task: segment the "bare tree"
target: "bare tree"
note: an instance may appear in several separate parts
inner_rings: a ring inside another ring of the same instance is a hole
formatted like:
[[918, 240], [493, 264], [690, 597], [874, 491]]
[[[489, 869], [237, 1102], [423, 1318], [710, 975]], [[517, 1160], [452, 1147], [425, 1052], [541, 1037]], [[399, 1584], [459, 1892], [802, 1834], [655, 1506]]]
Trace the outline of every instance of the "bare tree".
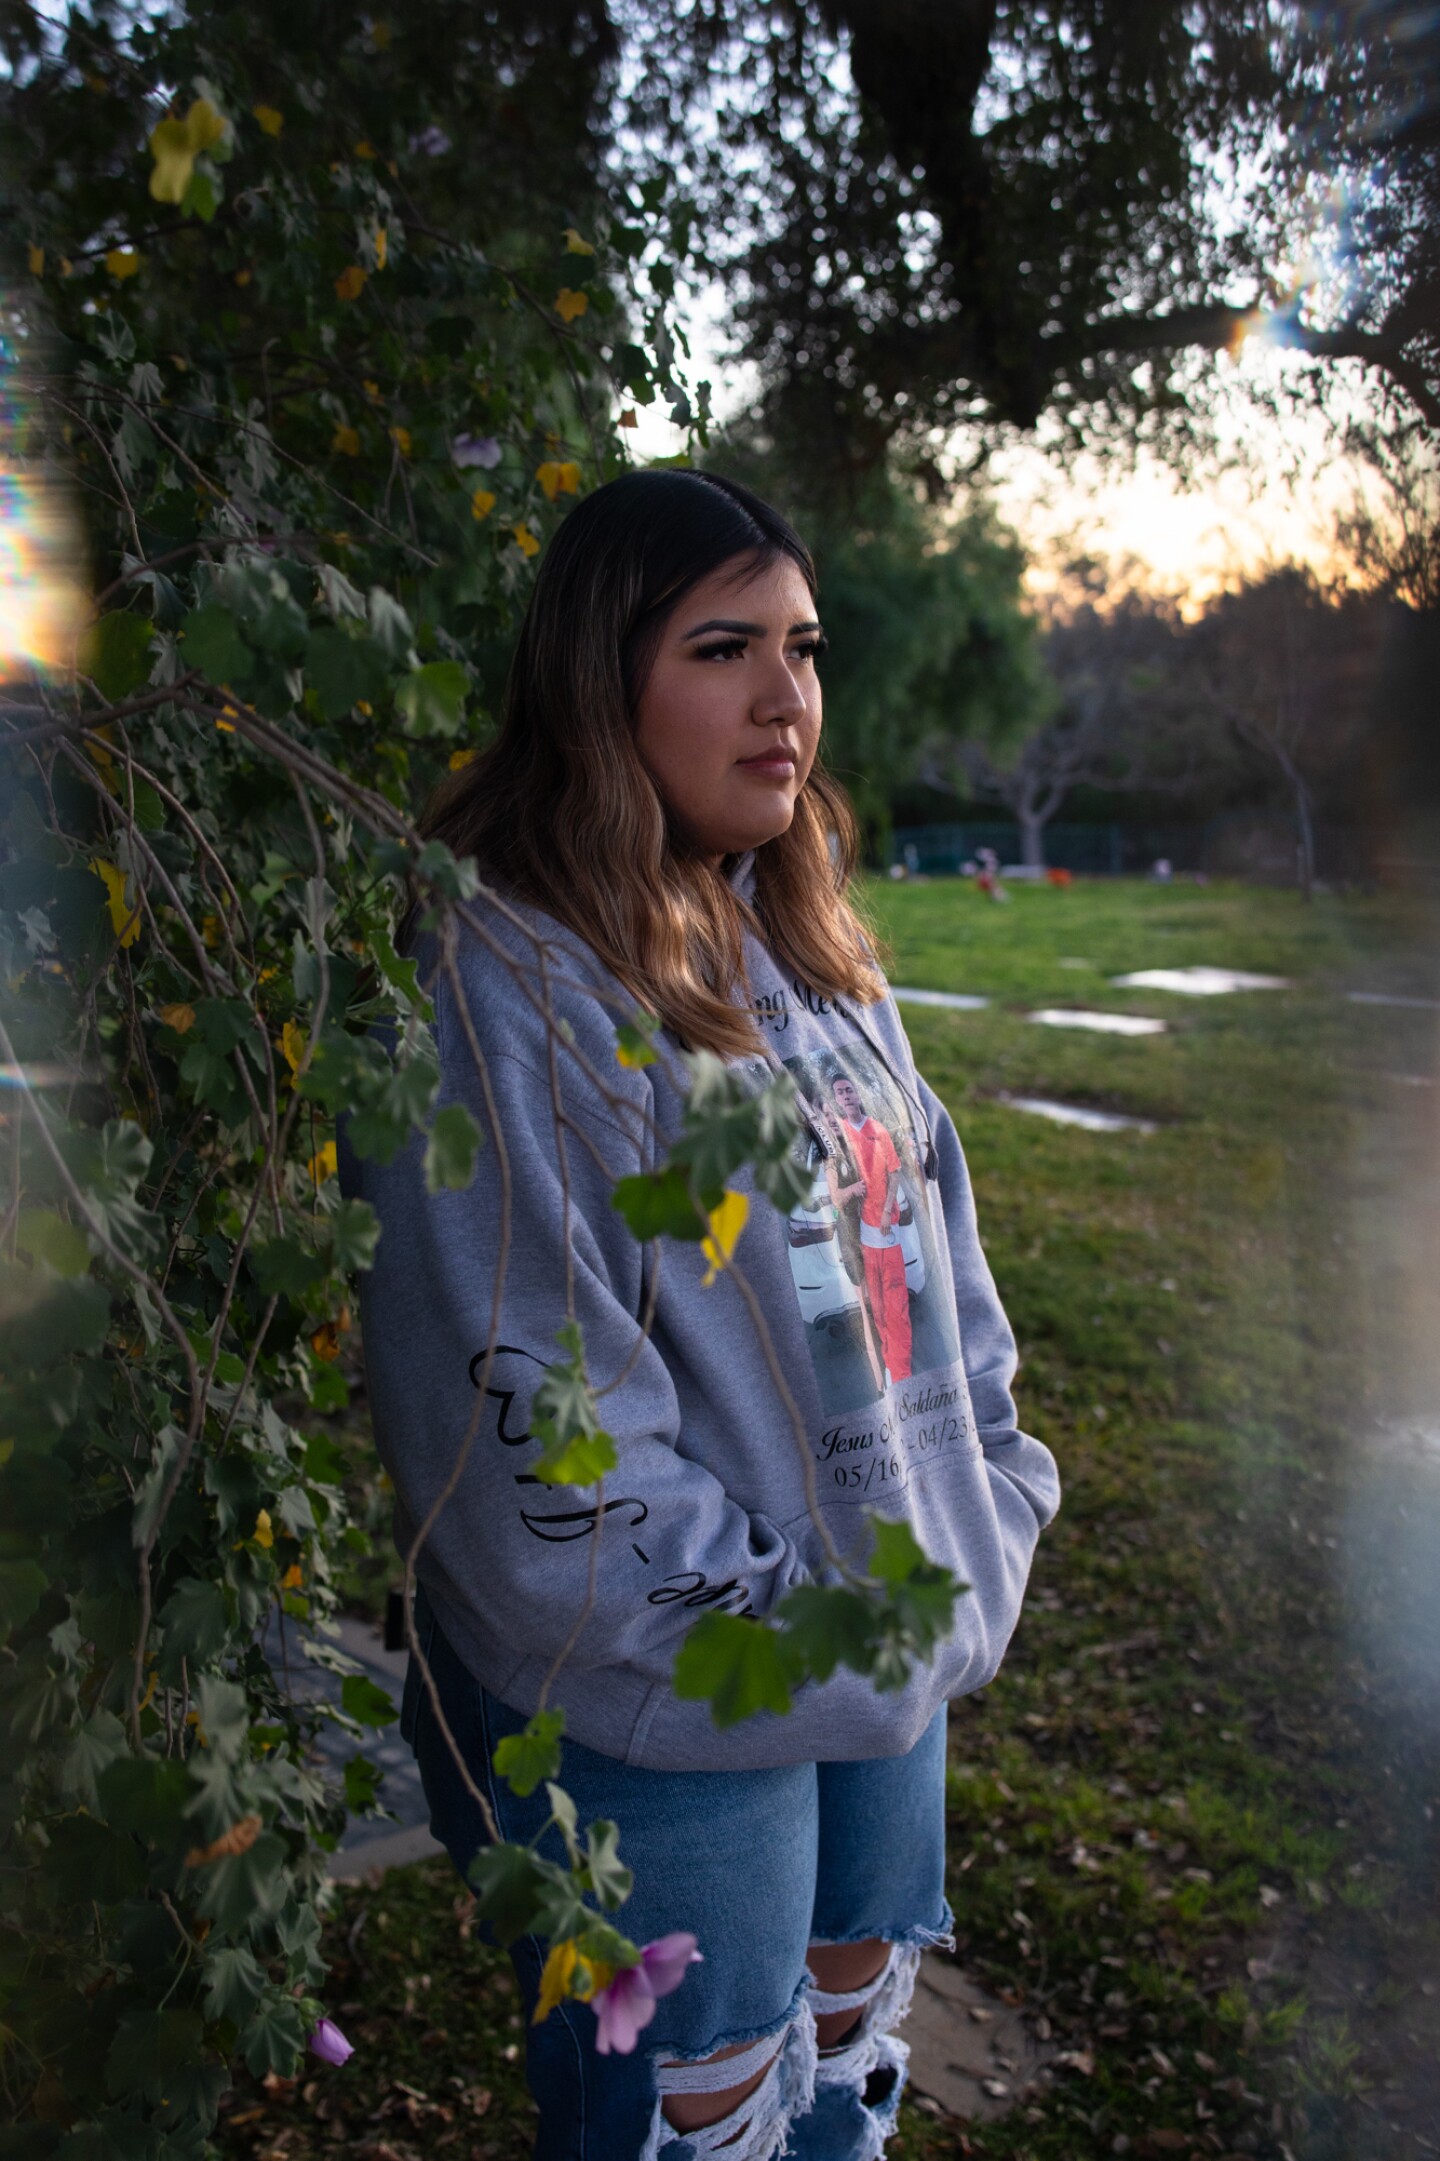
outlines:
[[1297, 881], [1307, 901], [1313, 895], [1315, 876], [1315, 798], [1318, 779], [1332, 775], [1366, 728], [1376, 645], [1381, 632], [1381, 608], [1373, 597], [1327, 591], [1309, 569], [1286, 564], [1214, 602], [1189, 636], [1197, 682], [1231, 736], [1281, 780], [1288, 795], [1296, 827]]
[[1194, 761], [1195, 731], [1186, 705], [1178, 649], [1184, 630], [1174, 603], [1139, 587], [1130, 565], [1113, 570], [1089, 558], [1070, 564], [1041, 646], [1053, 693], [1049, 715], [1003, 752], [973, 739], [936, 743], [927, 762], [927, 776], [940, 785], [962, 785], [973, 798], [1005, 804], [1017, 821], [1023, 864], [1037, 870], [1045, 867], [1045, 831], [1076, 787], [1173, 791], [1188, 784]]

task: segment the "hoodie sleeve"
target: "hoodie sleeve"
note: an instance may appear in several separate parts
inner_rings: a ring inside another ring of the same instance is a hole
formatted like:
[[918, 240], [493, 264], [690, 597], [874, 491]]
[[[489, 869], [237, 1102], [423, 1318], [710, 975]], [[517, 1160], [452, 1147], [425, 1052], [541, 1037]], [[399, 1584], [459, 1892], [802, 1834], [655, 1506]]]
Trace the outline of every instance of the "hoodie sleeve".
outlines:
[[1033, 1510], [1036, 1535], [1056, 1514], [1059, 1503], [1058, 1469], [1050, 1449], [1018, 1428], [1012, 1387], [1018, 1363], [1016, 1343], [980, 1243], [973, 1192], [963, 1151], [953, 1120], [929, 1085], [922, 1078], [917, 1082], [937, 1156], [938, 1179], [952, 1265], [963, 1360], [978, 1432], [992, 1481], [1004, 1480]]
[[[435, 985], [443, 1097], [469, 1108], [486, 1138], [470, 1188], [426, 1194], [420, 1141], [386, 1168], [347, 1157], [344, 1176], [377, 1207], [383, 1226], [375, 1266], [363, 1286], [367, 1374], [379, 1451], [396, 1488], [396, 1539], [404, 1550], [447, 1483], [453, 1483], [417, 1564], [420, 1577], [447, 1616], [463, 1616], [475, 1666], [493, 1692], [555, 1657], [577, 1625], [593, 1569], [593, 1607], [568, 1658], [567, 1674], [624, 1666], [667, 1683], [677, 1644], [696, 1616], [676, 1596], [650, 1597], [646, 1586], [684, 1579], [711, 1587], [707, 1604], [765, 1614], [804, 1573], [796, 1546], [766, 1518], [740, 1507], [710, 1470], [687, 1454], [672, 1376], [639, 1327], [653, 1268], [695, 1267], [695, 1249], [641, 1247], [610, 1202], [615, 1178], [648, 1166], [657, 1152], [644, 1131], [652, 1093], [646, 1076], [616, 1064], [614, 1025], [599, 1000], [574, 987], [556, 992], [563, 1125], [557, 1132], [544, 1027], [510, 974], [491, 960], [465, 960], [467, 1002], [486, 1061], [510, 1183], [510, 1236], [502, 1270], [503, 1165], [472, 1050], [448, 985]], [[620, 1461], [601, 1489], [546, 1486], [535, 1479], [528, 1407], [567, 1317], [567, 1288], [584, 1338], [588, 1372]], [[583, 1075], [582, 1058], [619, 1100], [608, 1104]], [[483, 1359], [494, 1316], [497, 1349], [487, 1376]]]

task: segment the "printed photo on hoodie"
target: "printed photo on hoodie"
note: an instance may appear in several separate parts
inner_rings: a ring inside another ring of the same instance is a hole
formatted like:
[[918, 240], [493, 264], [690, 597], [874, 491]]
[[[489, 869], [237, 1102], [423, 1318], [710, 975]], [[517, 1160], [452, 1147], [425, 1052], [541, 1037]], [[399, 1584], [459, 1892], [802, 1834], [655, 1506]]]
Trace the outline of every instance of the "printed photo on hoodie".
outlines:
[[799, 1142], [814, 1179], [804, 1201], [790, 1211], [787, 1228], [790, 1269], [823, 1409], [845, 1415], [881, 1398], [888, 1386], [956, 1362], [960, 1349], [953, 1305], [938, 1261], [927, 1186], [907, 1105], [889, 1073], [868, 1046], [858, 1042], [784, 1060], [797, 1086], [808, 1129]]

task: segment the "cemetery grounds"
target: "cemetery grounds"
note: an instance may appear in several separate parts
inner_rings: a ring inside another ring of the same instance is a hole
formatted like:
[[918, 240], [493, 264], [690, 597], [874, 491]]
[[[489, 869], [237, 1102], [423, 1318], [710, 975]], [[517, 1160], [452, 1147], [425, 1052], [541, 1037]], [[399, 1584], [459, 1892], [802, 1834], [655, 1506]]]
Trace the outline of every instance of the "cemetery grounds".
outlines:
[[[1119, 881], [1017, 887], [1003, 907], [960, 880], [871, 885], [895, 984], [989, 997], [985, 1010], [904, 1007], [918, 1063], [956, 1116], [972, 1168], [984, 1241], [1021, 1345], [1020, 1414], [1058, 1453], [1067, 1499], [1039, 1550], [1025, 1614], [1001, 1676], [951, 1711], [950, 1876], [961, 1965], [997, 2001], [1022, 2005], [1043, 2076], [1017, 2097], [1000, 2064], [993, 2119], [961, 2122], [918, 2093], [903, 2110], [898, 2161], [1253, 2156], [1308, 2161], [1440, 2154], [1440, 1075], [1440, 947], [1431, 902]], [[298, 2082], [237, 2080], [217, 2136], [232, 2156], [521, 2161], [530, 2149], [519, 2012], [505, 1963], [477, 1939], [466, 1891], [444, 1861], [428, 1861], [339, 1889], [327, 1934], [330, 2006], [357, 2053]], [[1290, 988], [1207, 997], [1114, 986], [1117, 974], [1200, 964], [1287, 977]], [[1130, 1038], [1034, 1024], [1029, 1012], [1059, 1006], [1163, 1017], [1165, 1033]], [[1154, 1130], [1082, 1131], [1011, 1107], [1011, 1095], [1134, 1115]], [[358, 1495], [383, 1519], [357, 1372], [345, 1437]], [[352, 1585], [356, 1611], [377, 1609], [386, 1580], [370, 1572]]]

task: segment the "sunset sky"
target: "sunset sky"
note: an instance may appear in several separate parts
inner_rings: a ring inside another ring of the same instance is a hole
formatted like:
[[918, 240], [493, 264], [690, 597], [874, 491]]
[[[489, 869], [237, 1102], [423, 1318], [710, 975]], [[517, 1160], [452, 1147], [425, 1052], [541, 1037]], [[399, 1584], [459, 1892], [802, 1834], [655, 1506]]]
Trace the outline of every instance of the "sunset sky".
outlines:
[[[1213, 593], [1276, 560], [1299, 560], [1326, 574], [1335, 569], [1334, 518], [1354, 500], [1358, 469], [1336, 453], [1323, 425], [1315, 417], [1282, 423], [1245, 415], [1243, 400], [1233, 401], [1228, 431], [1237, 466], [1183, 490], [1165, 464], [1144, 458], [1134, 472], [1107, 471], [1095, 464], [1066, 471], [1034, 446], [997, 457], [992, 490], [998, 507], [1036, 557], [1030, 583], [1039, 591], [1049, 585], [1048, 563], [1075, 552], [1134, 559], [1143, 579], [1177, 594], [1188, 608], [1199, 606]], [[690, 317], [691, 379], [710, 378], [720, 419], [742, 407], [752, 377], [725, 361], [719, 318], [702, 307]], [[654, 409], [640, 411], [633, 443], [640, 458], [672, 455], [685, 447], [685, 437]], [[1291, 357], [1255, 345], [1235, 363], [1221, 359], [1231, 390], [1290, 363]]]

